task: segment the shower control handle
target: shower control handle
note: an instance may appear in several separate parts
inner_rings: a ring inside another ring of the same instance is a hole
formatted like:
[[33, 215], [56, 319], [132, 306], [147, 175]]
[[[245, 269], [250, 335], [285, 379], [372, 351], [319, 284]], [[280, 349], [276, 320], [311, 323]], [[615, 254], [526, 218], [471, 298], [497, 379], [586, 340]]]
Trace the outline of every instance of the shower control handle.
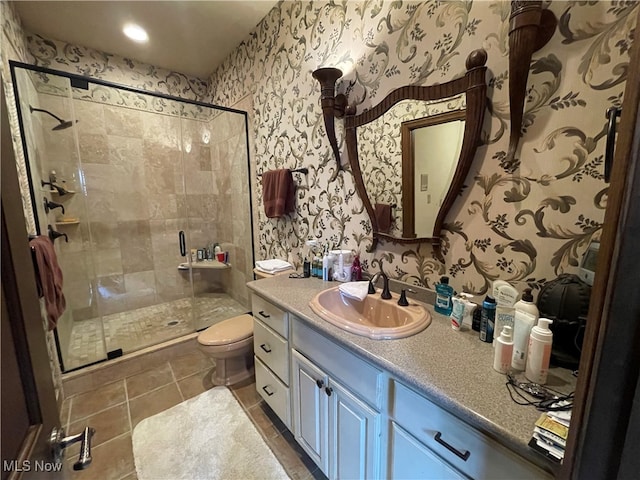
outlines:
[[186, 244], [184, 231], [181, 230], [179, 233], [179, 243], [180, 253], [182, 257], [186, 256]]
[[65, 210], [63, 205], [49, 200], [49, 199], [45, 197], [44, 200], [44, 205], [45, 213], [48, 213], [47, 214], [52, 210], [57, 208], [61, 208], [61, 211], [63, 215], [65, 214]]

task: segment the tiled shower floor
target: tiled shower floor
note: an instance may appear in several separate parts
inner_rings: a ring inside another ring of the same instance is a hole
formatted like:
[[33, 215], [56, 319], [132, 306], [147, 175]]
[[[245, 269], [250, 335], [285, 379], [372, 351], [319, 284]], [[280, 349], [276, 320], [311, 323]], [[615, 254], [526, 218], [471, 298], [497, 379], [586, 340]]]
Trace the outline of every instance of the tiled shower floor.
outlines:
[[186, 298], [115, 314], [107, 315], [100, 320], [99, 318], [75, 322], [71, 333], [67, 354], [63, 356], [65, 370], [77, 368], [106, 358], [108, 352], [121, 348], [125, 354], [184, 335], [234, 316], [248, 312], [247, 308], [225, 293], [211, 293], [195, 298], [195, 328], [193, 327], [192, 312], [192, 298]]

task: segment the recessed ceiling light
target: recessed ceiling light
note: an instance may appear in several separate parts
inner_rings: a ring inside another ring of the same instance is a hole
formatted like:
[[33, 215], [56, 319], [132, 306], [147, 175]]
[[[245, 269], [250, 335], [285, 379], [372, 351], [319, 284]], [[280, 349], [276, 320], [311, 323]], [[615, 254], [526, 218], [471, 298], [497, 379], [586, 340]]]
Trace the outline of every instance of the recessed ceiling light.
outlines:
[[128, 24], [124, 26], [123, 31], [125, 35], [136, 42], [143, 43], [148, 41], [148, 34], [143, 28], [136, 24]]

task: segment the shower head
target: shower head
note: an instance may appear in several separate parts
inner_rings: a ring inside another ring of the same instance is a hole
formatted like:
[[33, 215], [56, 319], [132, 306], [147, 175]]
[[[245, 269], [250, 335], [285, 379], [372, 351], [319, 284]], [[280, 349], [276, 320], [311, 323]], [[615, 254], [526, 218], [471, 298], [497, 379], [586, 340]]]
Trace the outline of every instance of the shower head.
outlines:
[[[73, 121], [66, 121], [62, 119], [54, 114], [46, 110], [32, 107], [33, 106], [29, 105], [30, 112], [33, 113], [33, 111], [46, 113], [56, 119], [60, 123], [51, 129], [55, 131], [62, 130], [70, 127], [73, 125]], [[77, 124], [77, 119], [76, 122]]]

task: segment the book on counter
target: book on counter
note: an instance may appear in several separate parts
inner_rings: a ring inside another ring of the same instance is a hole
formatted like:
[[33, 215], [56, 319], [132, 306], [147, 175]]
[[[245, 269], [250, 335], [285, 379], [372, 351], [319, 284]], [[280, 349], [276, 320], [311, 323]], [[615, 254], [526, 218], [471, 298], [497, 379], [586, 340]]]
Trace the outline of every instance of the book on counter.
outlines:
[[571, 411], [552, 411], [543, 413], [535, 423], [533, 435], [529, 443], [530, 447], [554, 461], [560, 463], [563, 459], [566, 446], [566, 441], [569, 429], [569, 424]]

